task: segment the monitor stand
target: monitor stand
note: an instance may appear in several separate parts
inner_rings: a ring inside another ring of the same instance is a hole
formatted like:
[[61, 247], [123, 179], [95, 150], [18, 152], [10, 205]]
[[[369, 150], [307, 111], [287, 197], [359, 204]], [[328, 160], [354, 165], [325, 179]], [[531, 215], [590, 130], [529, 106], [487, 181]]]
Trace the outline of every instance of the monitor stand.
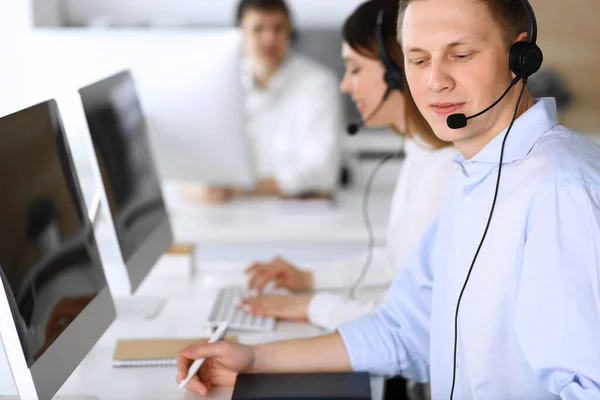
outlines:
[[[115, 292], [114, 299], [117, 315], [120, 318], [139, 318], [152, 319], [156, 317], [164, 306], [166, 302], [166, 298], [133, 295], [135, 296], [129, 296]], [[194, 276], [196, 269], [194, 256], [196, 248], [195, 243], [177, 243], [170, 246], [165, 254], [173, 256], [185, 256], [189, 258], [189, 276]]]
[[137, 297], [139, 296], [124, 297], [116, 296], [114, 299], [117, 316], [117, 318], [138, 318], [153, 319], [158, 315], [166, 302], [165, 298], [155, 297]]

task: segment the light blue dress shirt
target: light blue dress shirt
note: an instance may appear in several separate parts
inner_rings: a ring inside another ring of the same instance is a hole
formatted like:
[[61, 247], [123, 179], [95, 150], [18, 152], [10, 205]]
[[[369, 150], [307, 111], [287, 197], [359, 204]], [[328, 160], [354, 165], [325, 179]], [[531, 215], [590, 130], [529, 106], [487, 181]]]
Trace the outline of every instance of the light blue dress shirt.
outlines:
[[[515, 122], [506, 142], [500, 188], [492, 222], [462, 300], [459, 321], [455, 399], [511, 400], [564, 399], [600, 399], [600, 146], [557, 124], [555, 99], [541, 99]], [[400, 375], [420, 381], [430, 381], [434, 400], [450, 398], [453, 364], [454, 318], [458, 297], [488, 218], [496, 182], [499, 157], [504, 131], [469, 161], [457, 155], [457, 171], [450, 180], [440, 211], [392, 285], [388, 301], [371, 314], [343, 325], [338, 330], [344, 342], [354, 369], [385, 375]]]

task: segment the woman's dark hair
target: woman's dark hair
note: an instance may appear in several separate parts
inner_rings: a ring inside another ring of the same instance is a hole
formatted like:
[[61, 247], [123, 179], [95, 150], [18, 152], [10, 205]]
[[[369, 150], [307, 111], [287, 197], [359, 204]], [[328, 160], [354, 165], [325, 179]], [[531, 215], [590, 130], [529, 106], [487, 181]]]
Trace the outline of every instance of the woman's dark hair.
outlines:
[[396, 40], [396, 24], [398, 12], [398, 0], [370, 0], [359, 5], [351, 15], [346, 20], [342, 29], [342, 38], [356, 51], [366, 57], [374, 59], [379, 59], [378, 46], [376, 39], [377, 17], [380, 10], [383, 9], [384, 13], [384, 17], [382, 27], [383, 35], [388, 52], [393, 61], [401, 67], [403, 62], [401, 50]]
[[[342, 38], [352, 49], [365, 57], [380, 60], [379, 48], [376, 38], [377, 18], [379, 12], [383, 7], [384, 15], [382, 29], [386, 52], [394, 63], [404, 72], [404, 57], [396, 35], [399, 4], [398, 0], [370, 0], [361, 4], [346, 20], [342, 28]], [[430, 126], [419, 111], [412, 97], [406, 78], [404, 77], [405, 83], [403, 92], [405, 99], [405, 113], [407, 121], [407, 133], [398, 131], [404, 127], [395, 127], [395, 131], [399, 134], [408, 136], [417, 135], [427, 143], [438, 149], [452, 143], [440, 140], [433, 132]]]

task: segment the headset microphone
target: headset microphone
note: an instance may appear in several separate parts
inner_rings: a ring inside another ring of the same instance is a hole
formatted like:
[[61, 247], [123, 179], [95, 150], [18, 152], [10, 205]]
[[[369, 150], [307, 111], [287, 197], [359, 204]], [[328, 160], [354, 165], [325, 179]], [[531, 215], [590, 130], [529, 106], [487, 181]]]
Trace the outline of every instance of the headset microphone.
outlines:
[[381, 108], [385, 102], [390, 93], [392, 89], [388, 87], [382, 98], [377, 106], [367, 117], [363, 119], [358, 123], [352, 123], [347, 126], [347, 133], [350, 135], [354, 135], [369, 121], [370, 121]]
[[519, 0], [528, 18], [528, 28], [526, 40], [517, 42], [512, 45], [509, 55], [509, 67], [516, 77], [502, 96], [493, 104], [482, 112], [467, 118], [464, 114], [453, 114], [447, 117], [447, 124], [450, 129], [461, 129], [466, 127], [468, 119], [474, 118], [487, 112], [501, 101], [511, 89], [520, 79], [527, 80], [527, 78], [539, 70], [543, 62], [543, 53], [536, 43], [537, 37], [537, 23], [534, 12], [528, 0]]
[[450, 129], [461, 129], [467, 126], [467, 121], [470, 119], [475, 118], [485, 113], [490, 110], [500, 102], [508, 93], [513, 86], [517, 84], [522, 77], [518, 75], [511, 83], [507, 89], [502, 95], [499, 99], [490, 106], [484, 110], [472, 116], [468, 117], [464, 114], [452, 114], [448, 116], [447, 120], [447, 124]]
[[352, 123], [347, 126], [347, 133], [350, 135], [355, 135], [358, 131], [364, 124], [362, 120], [360, 123]]

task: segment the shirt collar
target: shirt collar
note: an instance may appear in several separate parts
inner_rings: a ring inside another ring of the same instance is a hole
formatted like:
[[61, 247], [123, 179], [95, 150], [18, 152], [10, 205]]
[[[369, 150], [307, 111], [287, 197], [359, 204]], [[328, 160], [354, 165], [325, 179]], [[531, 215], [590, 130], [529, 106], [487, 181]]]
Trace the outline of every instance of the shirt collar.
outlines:
[[245, 56], [242, 58], [241, 79], [243, 88], [247, 91], [262, 92], [267, 92], [274, 93], [279, 91], [284, 85], [286, 81], [286, 77], [292, 55], [288, 55], [281, 64], [270, 79], [265, 88], [259, 88], [256, 84], [253, 73], [252, 66], [252, 61], [249, 57]]
[[[554, 98], [542, 98], [534, 101], [534, 106], [529, 109], [518, 118], [516, 119], [510, 132], [506, 140], [503, 159], [503, 164], [517, 161], [524, 158], [530, 151], [539, 138], [550, 129], [558, 124], [557, 117], [556, 102]], [[463, 172], [466, 176], [483, 172], [488, 172], [498, 163], [503, 140], [508, 127], [501, 132], [470, 160], [465, 161], [464, 157], [459, 151], [452, 161], [462, 168]]]

